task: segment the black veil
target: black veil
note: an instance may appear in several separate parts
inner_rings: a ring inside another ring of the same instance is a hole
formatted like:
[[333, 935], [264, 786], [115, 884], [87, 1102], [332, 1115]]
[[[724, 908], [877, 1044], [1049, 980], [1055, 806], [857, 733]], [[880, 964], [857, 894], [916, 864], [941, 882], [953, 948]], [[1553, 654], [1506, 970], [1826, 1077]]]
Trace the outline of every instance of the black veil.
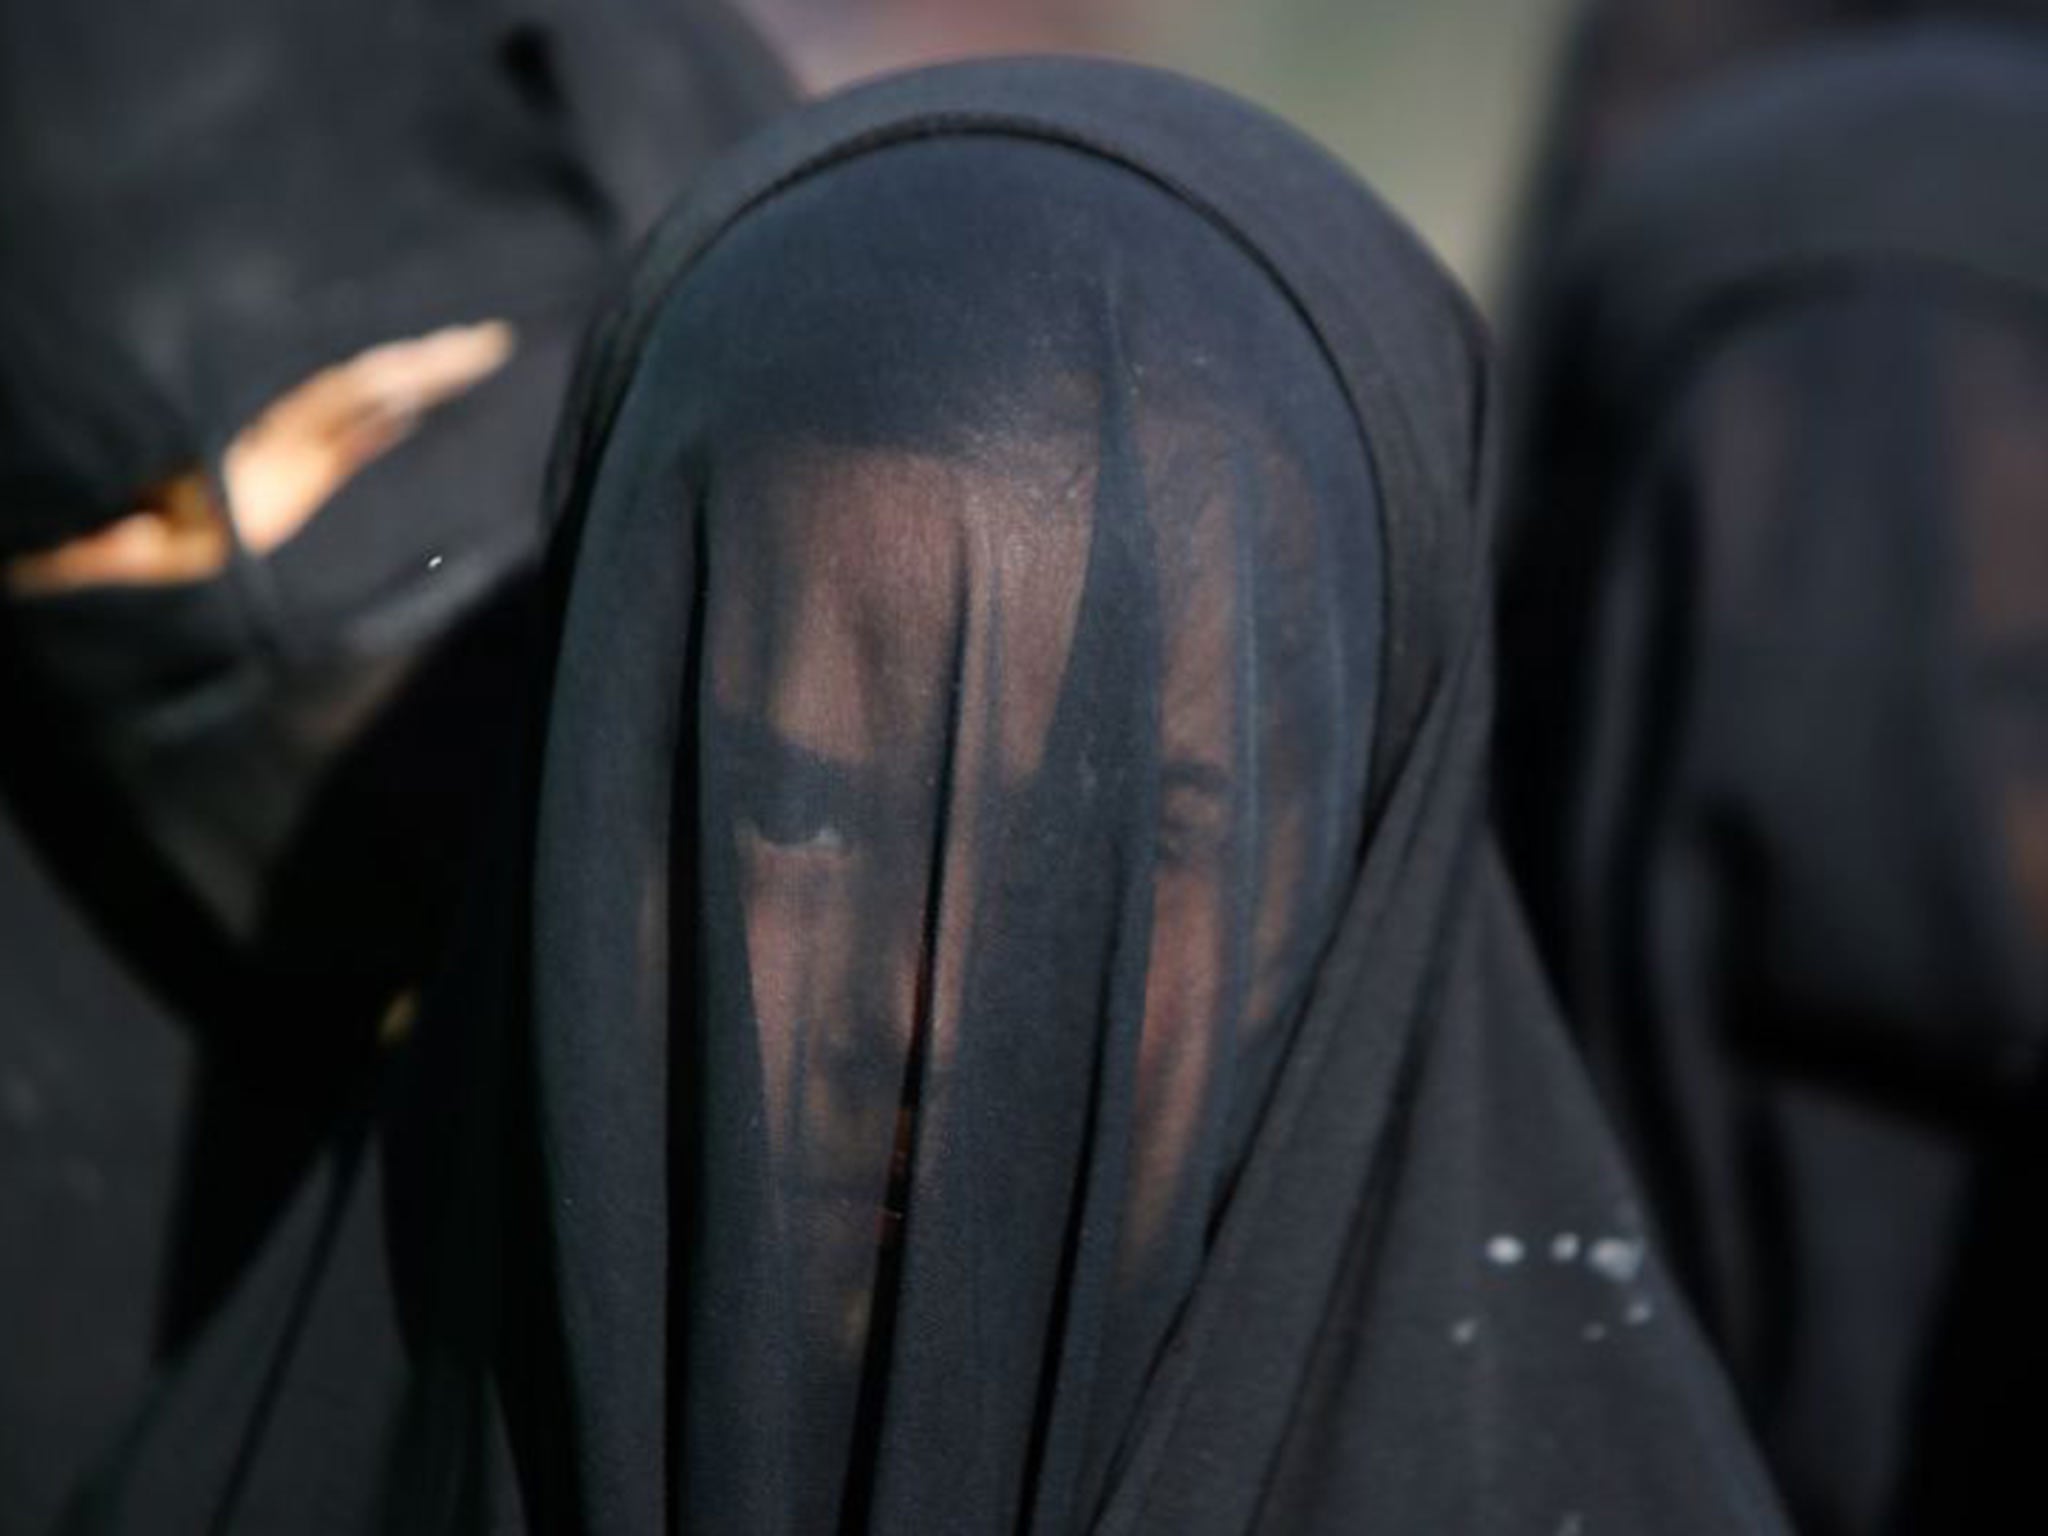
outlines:
[[1774, 1508], [1638, 1225], [1628, 1189], [1533, 972], [1484, 830], [1489, 601], [1481, 510], [1485, 370], [1475, 322], [1417, 245], [1330, 160], [1277, 124], [1203, 87], [1117, 66], [1025, 61], [932, 71], [841, 98], [756, 141], [662, 228], [585, 365], [558, 450], [566, 577], [518, 965], [535, 1080], [538, 1188], [515, 1202], [511, 1273], [530, 1294], [520, 1362], [529, 1485], [551, 1530], [1774, 1530]]
[[2048, 895], [2041, 836], [2044, 404], [2048, 399], [2048, 212], [2033, 168], [2048, 141], [2048, 57], [2010, 33], [1930, 29], [1809, 54], [1733, 83], [1675, 119], [1588, 209], [1542, 302], [1506, 590], [1500, 793], [1504, 832], [1546, 954], [1649, 1181], [1656, 1215], [1806, 1527], [1824, 1532], [1977, 1529], [2024, 1499], [2042, 1416], [2017, 1385], [2039, 1375], [2045, 1338], [2013, 1299], [2039, 1285], [2043, 1250], [2022, 1214], [2042, 1163], [2040, 1062], [2048, 1019]]

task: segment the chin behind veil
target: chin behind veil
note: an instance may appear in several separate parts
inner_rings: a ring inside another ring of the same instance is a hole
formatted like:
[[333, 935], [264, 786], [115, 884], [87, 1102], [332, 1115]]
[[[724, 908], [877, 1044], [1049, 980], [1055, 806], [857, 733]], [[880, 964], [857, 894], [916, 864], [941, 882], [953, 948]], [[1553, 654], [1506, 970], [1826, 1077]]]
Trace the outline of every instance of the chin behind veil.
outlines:
[[1491, 606], [1483, 493], [1487, 371], [1475, 320], [1421, 247], [1331, 159], [1278, 123], [1203, 86], [1116, 65], [1024, 61], [938, 69], [838, 98], [753, 141], [660, 229], [582, 369], [558, 449], [563, 613], [526, 866], [507, 882], [513, 931], [473, 953], [475, 1012], [531, 1065], [531, 1187], [502, 1188], [515, 1245], [502, 1260], [526, 1481], [547, 1530], [601, 1532], [1764, 1532], [1781, 1527], [1720, 1380], [1672, 1291], [1527, 950], [1485, 826]]

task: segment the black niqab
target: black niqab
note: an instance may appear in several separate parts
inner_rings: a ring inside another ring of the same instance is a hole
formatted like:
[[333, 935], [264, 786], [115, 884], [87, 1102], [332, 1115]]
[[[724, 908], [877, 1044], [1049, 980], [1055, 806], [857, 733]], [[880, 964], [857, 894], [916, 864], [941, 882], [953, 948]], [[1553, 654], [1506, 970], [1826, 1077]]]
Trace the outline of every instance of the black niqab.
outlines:
[[1280, 125], [1204, 87], [1120, 66], [1026, 61], [934, 70], [840, 98], [755, 141], [661, 229], [581, 375], [557, 459], [570, 554], [535, 828], [526, 972], [542, 1185], [518, 1203], [550, 1291], [518, 1340], [556, 1339], [559, 1360], [526, 1365], [529, 1479], [548, 1529], [603, 1531], [1773, 1531], [1777, 1524], [1721, 1387], [1642, 1241], [1627, 1186], [1533, 971], [1484, 828], [1489, 588], [1481, 507], [1485, 367], [1474, 320], [1421, 248], [1330, 159]]
[[378, 344], [460, 322], [506, 317], [518, 330], [512, 362], [353, 479], [288, 543], [200, 581], [7, 597], [0, 615], [0, 1360], [0, 1526], [45, 1531], [66, 1507], [74, 1529], [376, 1531], [484, 1520], [481, 1508], [399, 1494], [394, 1441], [475, 1440], [485, 1415], [422, 1388], [422, 1338], [394, 1330], [434, 1263], [433, 1146], [391, 1150], [393, 1113], [445, 1118], [460, 1086], [411, 1060], [436, 1027], [415, 1008], [472, 869], [476, 818], [515, 743], [534, 657], [530, 577], [544, 529], [539, 483], [575, 335], [630, 242], [711, 149], [765, 118], [787, 98], [775, 66], [737, 23], [711, 4], [200, 0], [198, 4], [0, 5], [0, 557], [50, 546], [122, 515], [166, 475], [218, 471], [222, 450], [261, 408], [312, 373]]
[[1649, 1177], [1654, 1210], [1806, 1528], [1822, 1533], [1946, 1532], [2026, 1522], [2047, 1338], [2037, 1315], [2045, 1255], [2031, 1213], [2043, 1164], [2040, 1061], [2048, 1038], [2048, 884], [2041, 853], [2042, 623], [2048, 616], [2048, 463], [2039, 446], [2048, 372], [2048, 212], [2037, 167], [2048, 150], [2048, 56], [2011, 33], [1926, 30], [1786, 61], [1706, 98], [1671, 123], [1590, 207], [1542, 304], [1506, 598], [1500, 792], [1508, 846], [1571, 1014]]

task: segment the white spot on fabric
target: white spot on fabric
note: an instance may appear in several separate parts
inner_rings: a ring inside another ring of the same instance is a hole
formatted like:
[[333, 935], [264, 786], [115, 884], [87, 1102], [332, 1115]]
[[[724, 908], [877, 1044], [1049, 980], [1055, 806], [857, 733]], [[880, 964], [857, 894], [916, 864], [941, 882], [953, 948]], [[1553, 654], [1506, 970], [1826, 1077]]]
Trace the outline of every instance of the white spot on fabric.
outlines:
[[1636, 1297], [1630, 1301], [1625, 1313], [1625, 1320], [1628, 1325], [1634, 1327], [1644, 1326], [1654, 1318], [1655, 1310], [1651, 1301], [1646, 1297]]
[[1468, 1346], [1473, 1343], [1479, 1332], [1479, 1319], [1467, 1317], [1458, 1320], [1449, 1327], [1449, 1336], [1452, 1343], [1460, 1347]]
[[438, 570], [444, 563], [445, 557], [441, 554], [437, 553], [429, 556], [426, 562], [426, 568], [430, 571]]
[[1582, 1330], [1582, 1339], [1588, 1343], [1598, 1343], [1604, 1341], [1608, 1336], [1609, 1331], [1606, 1324], [1596, 1321], [1587, 1323]]
[[1628, 1284], [1636, 1278], [1641, 1269], [1645, 1255], [1643, 1243], [1638, 1239], [1607, 1237], [1595, 1241], [1587, 1251], [1587, 1264], [1597, 1273], [1617, 1284]]
[[1520, 1264], [1525, 1256], [1525, 1247], [1520, 1239], [1510, 1234], [1499, 1234], [1490, 1239], [1485, 1246], [1485, 1256], [1490, 1263], [1500, 1267], [1511, 1267]]
[[1561, 1264], [1568, 1264], [1578, 1259], [1582, 1246], [1579, 1236], [1572, 1232], [1560, 1232], [1552, 1239], [1549, 1250], [1552, 1261]]

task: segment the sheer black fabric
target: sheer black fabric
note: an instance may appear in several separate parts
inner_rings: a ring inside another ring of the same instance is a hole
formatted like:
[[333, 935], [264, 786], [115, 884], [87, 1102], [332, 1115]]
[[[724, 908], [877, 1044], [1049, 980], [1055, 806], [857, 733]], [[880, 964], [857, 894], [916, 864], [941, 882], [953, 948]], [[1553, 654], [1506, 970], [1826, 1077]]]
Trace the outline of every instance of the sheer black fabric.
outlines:
[[2048, 210], [2036, 169], [2048, 141], [2048, 59], [2006, 35], [1932, 31], [1786, 63], [1686, 113], [1592, 207], [1547, 307], [1507, 590], [1500, 794], [1508, 843], [1567, 1004], [1650, 1178], [1655, 1210], [1807, 1529], [1823, 1532], [1982, 1530], [2029, 1518], [2032, 1450], [2048, 1420], [2030, 1390], [2048, 1353], [2036, 1303], [2045, 1258], [2030, 1211], [2042, 1165], [2040, 1057], [2048, 1036], [2048, 903], [2041, 824], [2048, 479], [2040, 426], [2048, 392]]
[[1346, 172], [1279, 124], [1201, 86], [1119, 66], [1024, 61], [934, 70], [837, 99], [753, 143], [663, 227], [583, 370], [557, 458], [569, 553], [534, 840], [526, 973], [542, 1184], [518, 1203], [553, 1292], [516, 1338], [559, 1342], [559, 1360], [525, 1368], [529, 1478], [550, 1529], [604, 1531], [1710, 1531], [1778, 1528], [1722, 1387], [1644, 1245], [1627, 1185], [1535, 976], [1484, 828], [1490, 628], [1480, 489], [1485, 366], [1474, 322], [1447, 280]]
[[[546, 447], [585, 312], [647, 222], [713, 149], [768, 116], [786, 97], [768, 56], [716, 6], [587, 0], [559, 7], [474, 0], [42, 6], [5, 0], [0, 18], [0, 557], [44, 548], [127, 513], [164, 476], [217, 469], [229, 440], [278, 394], [363, 349], [462, 321], [509, 318], [518, 335], [511, 362], [352, 480], [290, 541], [205, 579], [0, 598], [0, 1500], [0, 1528], [177, 1531], [380, 1531], [398, 1528], [392, 1469], [436, 1435], [465, 1442], [483, 1434], [474, 1385], [423, 1402], [417, 1298], [437, 1260], [436, 1148], [393, 1149], [394, 1115], [448, 1116], [453, 1082], [417, 1059], [440, 1030], [416, 1006], [471, 876], [478, 813], [513, 751], [538, 656], [532, 604]], [[411, 1499], [402, 1512], [422, 1529], [482, 1511]]]

